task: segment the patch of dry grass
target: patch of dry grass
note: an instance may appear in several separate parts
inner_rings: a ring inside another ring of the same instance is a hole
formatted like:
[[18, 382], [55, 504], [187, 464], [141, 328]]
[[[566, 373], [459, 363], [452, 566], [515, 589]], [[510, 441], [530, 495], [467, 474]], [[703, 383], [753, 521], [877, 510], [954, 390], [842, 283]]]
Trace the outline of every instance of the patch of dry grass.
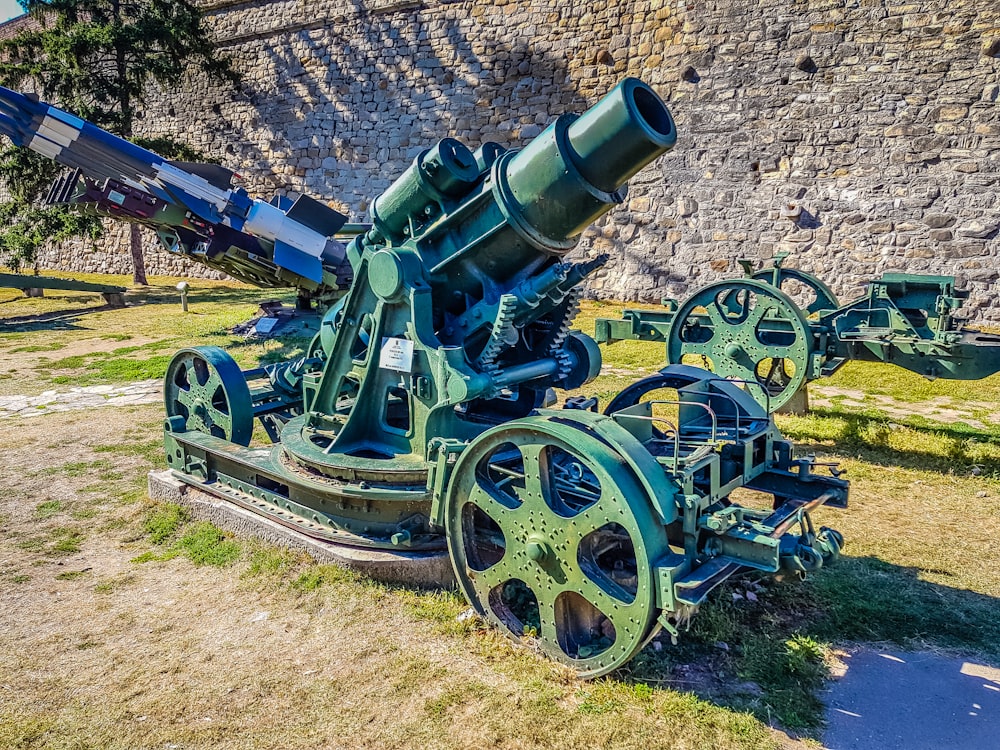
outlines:
[[[229, 333], [229, 329], [252, 316], [261, 302], [279, 298], [286, 306], [294, 306], [294, 290], [263, 290], [234, 282], [191, 280], [189, 313], [182, 312], [175, 286], [179, 278], [151, 277], [149, 286], [129, 289], [126, 308], [107, 308], [98, 294], [78, 292], [50, 292], [43, 298], [25, 298], [18, 290], [0, 289], [0, 395], [35, 395], [54, 387], [129, 382], [162, 376], [175, 350], [195, 344], [224, 346], [243, 367], [254, 367], [260, 362], [294, 355], [308, 345], [308, 337], [286, 341], [249, 341]], [[95, 275], [73, 275], [84, 280], [129, 285], [126, 277]]]
[[[146, 448], [159, 430], [158, 406], [110, 412], [52, 414], [20, 422], [21, 443], [4, 453], [0, 478], [12, 490], [3, 501], [4, 533], [0, 541], [0, 559], [15, 561], [0, 572], [0, 597], [9, 604], [0, 614], [7, 645], [0, 653], [0, 685], [17, 685], [0, 706], [0, 748], [86, 748], [187, 747], [266, 748], [360, 747], [445, 748], [616, 747], [775, 748], [770, 730], [746, 713], [715, 706], [690, 694], [666, 689], [642, 690], [625, 678], [582, 686], [565, 670], [519, 648], [495, 632], [454, 620], [465, 605], [453, 592], [425, 592], [382, 586], [292, 553], [241, 539], [239, 558], [228, 567], [197, 566], [185, 556], [166, 556], [143, 563], [133, 561], [148, 550], [158, 554], [187, 532], [182, 519], [150, 523], [147, 503], [123, 503], [157, 458]], [[77, 552], [63, 555], [46, 548], [21, 549], [16, 542], [38, 535], [45, 539], [73, 523], [72, 513], [83, 505], [95, 510]], [[100, 488], [99, 474], [111, 456], [118, 476]], [[45, 481], [52, 499], [40, 499], [32, 490]], [[138, 450], [120, 447], [125, 432]]]

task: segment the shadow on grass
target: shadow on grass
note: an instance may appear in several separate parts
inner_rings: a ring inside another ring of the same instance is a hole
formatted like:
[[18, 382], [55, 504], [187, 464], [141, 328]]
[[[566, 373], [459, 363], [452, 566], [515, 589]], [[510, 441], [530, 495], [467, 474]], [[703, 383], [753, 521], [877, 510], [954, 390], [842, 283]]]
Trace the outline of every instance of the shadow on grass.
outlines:
[[[0, 319], [0, 333], [11, 332], [57, 331], [68, 330], [81, 330], [85, 328], [77, 323], [81, 317], [95, 313], [118, 309], [106, 304], [101, 304], [92, 307], [78, 308], [67, 310], [60, 310], [23, 316]], [[49, 299], [65, 299], [72, 302], [78, 302], [80, 298], [54, 297]]]
[[765, 722], [793, 730], [815, 730], [823, 724], [824, 708], [819, 696], [830, 674], [829, 645], [856, 642], [893, 643], [907, 649], [958, 650], [988, 661], [989, 666], [1000, 665], [1000, 602], [994, 597], [921, 580], [922, 569], [889, 564], [875, 557], [843, 558], [837, 565], [826, 568], [803, 583], [745, 577], [716, 590], [692, 621], [676, 647], [647, 648], [627, 668], [627, 680], [693, 692], [721, 706], [749, 711]]
[[[25, 332], [61, 330], [82, 330], [77, 321], [89, 315], [120, 309], [104, 304], [88, 304], [92, 301], [78, 293], [70, 295], [46, 295], [45, 300], [63, 302], [73, 309], [59, 310], [14, 317], [0, 318], [0, 331]], [[294, 305], [294, 290], [221, 287], [193, 288], [188, 295], [189, 304], [193, 306], [205, 304], [226, 305], [248, 305], [259, 304], [270, 299], [278, 299], [287, 304]], [[172, 285], [157, 285], [129, 290], [126, 294], [126, 306], [123, 310], [150, 305], [169, 305], [180, 306], [179, 292]], [[93, 302], [101, 302], [99, 295], [95, 295]], [[22, 301], [20, 297], [6, 302]]]
[[[1000, 431], [981, 431], [963, 424], [925, 424], [912, 420], [889, 420], [884, 417], [818, 408], [805, 417], [788, 417], [781, 420], [779, 426], [784, 436], [795, 441], [798, 453], [819, 452], [846, 455], [879, 466], [939, 472], [944, 474], [973, 473], [989, 476], [1000, 476]], [[905, 429], [905, 439], [895, 435]]]

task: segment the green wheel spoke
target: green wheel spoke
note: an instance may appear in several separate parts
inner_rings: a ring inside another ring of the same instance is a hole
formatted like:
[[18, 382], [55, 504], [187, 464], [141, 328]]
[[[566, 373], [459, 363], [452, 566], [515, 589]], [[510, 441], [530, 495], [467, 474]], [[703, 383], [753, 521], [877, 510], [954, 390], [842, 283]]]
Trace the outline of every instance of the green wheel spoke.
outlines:
[[740, 323], [740, 327], [744, 327], [750, 329], [755, 329], [764, 317], [773, 307], [766, 304], [759, 300], [757, 304], [746, 313], [746, 318]]
[[584, 582], [577, 591], [589, 601], [615, 624], [617, 629], [620, 623], [627, 622], [629, 611], [633, 608], [630, 604], [619, 599], [606, 592], [600, 585], [588, 578], [584, 578]]
[[538, 597], [539, 635], [543, 642], [547, 644], [558, 644], [559, 639], [555, 611], [555, 597], [543, 596], [536, 593]]
[[228, 426], [232, 421], [231, 416], [222, 412], [216, 408], [212, 407], [207, 410], [207, 411], [212, 423], [221, 427]]
[[487, 598], [492, 590], [514, 577], [510, 568], [511, 567], [503, 560], [499, 562], [483, 571], [479, 571], [471, 572], [470, 575], [474, 586], [484, 599]]
[[545, 500], [549, 495], [549, 467], [543, 464], [542, 452], [545, 446], [541, 445], [522, 445], [518, 447], [524, 462], [526, 496], [524, 503], [537, 508], [545, 505]]
[[[253, 430], [254, 415], [252, 397], [245, 379], [239, 367], [229, 354], [217, 347], [197, 347], [178, 351], [168, 366], [164, 381], [164, 400], [168, 417], [184, 416], [184, 429], [206, 432], [215, 426], [221, 429], [225, 440], [242, 445], [249, 445]], [[224, 397], [226, 414], [215, 403], [220, 387]], [[207, 374], [204, 385], [199, 383], [198, 371]], [[187, 382], [187, 389], [177, 384], [181, 379]]]
[[717, 347], [714, 343], [714, 337], [707, 342], [703, 343], [685, 343], [684, 350], [685, 354], [704, 356], [717, 356]]
[[500, 528], [506, 537], [515, 532], [518, 510], [510, 507], [493, 496], [488, 489], [477, 483], [470, 489], [469, 501], [478, 507], [490, 517]]
[[192, 407], [194, 402], [194, 397], [190, 390], [178, 389], [177, 390], [174, 395], [175, 399], [186, 407]]
[[603, 496], [596, 504], [586, 509], [572, 518], [568, 527], [574, 530], [577, 534], [576, 541], [583, 539], [588, 533], [609, 523], [617, 522], [622, 517], [613, 497], [606, 500]]
[[224, 389], [225, 385], [222, 379], [218, 374], [217, 371], [213, 371], [203, 387], [204, 392], [209, 395], [213, 394], [221, 385]]
[[[510, 637], [520, 640], [528, 627], [537, 627], [538, 644], [545, 653], [588, 677], [604, 674], [626, 662], [641, 647], [656, 618], [656, 586], [652, 564], [669, 549], [665, 529], [631, 461], [635, 460], [624, 446], [634, 441], [630, 434], [607, 417], [564, 414], [531, 416], [489, 429], [469, 444], [454, 468], [446, 495], [444, 513], [448, 543], [460, 586], [474, 607]], [[493, 485], [505, 462], [490, 466], [496, 454], [507, 456], [510, 444], [517, 447], [525, 476], [518, 465], [510, 497]], [[602, 421], [601, 439], [589, 422], [595, 419]]]
[[[687, 355], [712, 357], [711, 370], [719, 376], [748, 382], [747, 390], [757, 401], [773, 410], [782, 407], [806, 381], [813, 336], [805, 315], [785, 293], [766, 281], [749, 279], [711, 283], [695, 293], [679, 307], [667, 335], [667, 358], [669, 363], [680, 364]], [[713, 323], [714, 334], [707, 343], [689, 342], [685, 322], [699, 316], [704, 308]], [[779, 381], [758, 371], [759, 362], [769, 359], [781, 359], [790, 364]], [[686, 363], [697, 364], [693, 357]]]
[[713, 328], [717, 332], [721, 329], [730, 325], [727, 319], [728, 315], [727, 311], [722, 308], [717, 300], [713, 300], [705, 306], [706, 313]]
[[752, 341], [742, 345], [743, 350], [748, 358], [755, 364], [764, 359], [783, 358], [789, 354], [790, 347], [786, 346], [766, 346], [756, 341]]

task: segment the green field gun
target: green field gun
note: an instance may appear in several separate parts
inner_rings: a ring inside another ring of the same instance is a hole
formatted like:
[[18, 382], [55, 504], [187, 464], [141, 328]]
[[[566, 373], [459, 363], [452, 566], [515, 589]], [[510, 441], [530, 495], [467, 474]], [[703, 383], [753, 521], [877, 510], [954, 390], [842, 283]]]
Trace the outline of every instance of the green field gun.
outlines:
[[127, 290], [121, 286], [41, 276], [17, 274], [0, 273], [0, 288], [10, 288], [19, 289], [29, 296], [42, 296], [45, 290], [83, 292], [92, 292], [100, 294], [109, 307], [125, 307], [124, 295]]
[[702, 367], [743, 385], [769, 412], [787, 405], [811, 380], [829, 376], [850, 360], [891, 363], [932, 379], [978, 380], [1000, 371], [1000, 336], [965, 327], [955, 314], [969, 293], [955, 288], [954, 277], [891, 273], [871, 282], [864, 296], [842, 305], [829, 287], [815, 276], [783, 265], [783, 255], [770, 267], [755, 270], [745, 261], [746, 279], [717, 281], [700, 289], [682, 303], [666, 299], [663, 310], [626, 309], [621, 319], [597, 319], [595, 339], [602, 343], [630, 340], [665, 342], [667, 363], [683, 363]]
[[[602, 357], [594, 339], [572, 329], [580, 283], [607, 259], [564, 260], [588, 224], [624, 200], [627, 180], [675, 144], [676, 130], [668, 109], [650, 87], [628, 78], [581, 116], [563, 115], [519, 152], [484, 143], [476, 152], [447, 137], [421, 155], [372, 205], [372, 228], [347, 246], [354, 280], [346, 296], [325, 314], [320, 332], [302, 358], [244, 373], [222, 349], [200, 346], [177, 352], [165, 377], [166, 460], [178, 480], [322, 542], [420, 561], [449, 555], [460, 587], [480, 615], [516, 640], [529, 642], [583, 676], [602, 675], [626, 663], [663, 628], [675, 636], [713, 589], [737, 573], [751, 571], [804, 575], [837, 558], [844, 539], [832, 529], [813, 527], [810, 513], [820, 505], [846, 506], [848, 484], [809, 459], [795, 459], [765, 410], [734, 384], [697, 368], [671, 367], [622, 391], [599, 413], [596, 399], [570, 395], [559, 409], [554, 389], [573, 391], [599, 375]], [[250, 446], [256, 418], [276, 444]], [[761, 502], [744, 507], [730, 497], [736, 488]]]

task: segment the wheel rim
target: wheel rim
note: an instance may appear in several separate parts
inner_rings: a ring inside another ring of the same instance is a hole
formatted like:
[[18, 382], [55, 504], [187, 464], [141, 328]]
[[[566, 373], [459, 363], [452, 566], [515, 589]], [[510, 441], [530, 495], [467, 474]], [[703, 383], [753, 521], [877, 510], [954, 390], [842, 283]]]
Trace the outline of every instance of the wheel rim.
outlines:
[[558, 424], [535, 416], [488, 431], [469, 446], [456, 467], [448, 490], [447, 511], [448, 543], [460, 585], [472, 605], [493, 624], [518, 641], [536, 638], [542, 652], [588, 677], [604, 674], [629, 661], [656, 629], [654, 562], [668, 549], [664, 529], [654, 514], [646, 492], [617, 450], [583, 432], [580, 426], [562, 419]]
[[168, 366], [164, 384], [165, 407], [168, 417], [180, 416], [185, 419], [185, 429], [206, 433], [242, 445], [249, 445], [253, 429], [253, 414], [252, 401], [248, 386], [238, 365], [225, 351], [217, 347], [194, 347], [177, 352]]
[[678, 309], [668, 334], [667, 356], [670, 363], [700, 366], [724, 377], [743, 382], [757, 401], [773, 411], [784, 405], [807, 380], [811, 335], [807, 320], [795, 303], [778, 289], [762, 281], [745, 280], [717, 282], [698, 291]]
[[796, 296], [791, 288], [796, 281], [810, 291], [814, 296], [811, 302], [803, 308], [807, 317], [816, 314], [821, 311], [838, 309], [840, 305], [832, 289], [817, 277], [797, 269], [783, 268], [770, 268], [762, 269], [754, 273], [750, 278], [770, 284], [792, 297]]

